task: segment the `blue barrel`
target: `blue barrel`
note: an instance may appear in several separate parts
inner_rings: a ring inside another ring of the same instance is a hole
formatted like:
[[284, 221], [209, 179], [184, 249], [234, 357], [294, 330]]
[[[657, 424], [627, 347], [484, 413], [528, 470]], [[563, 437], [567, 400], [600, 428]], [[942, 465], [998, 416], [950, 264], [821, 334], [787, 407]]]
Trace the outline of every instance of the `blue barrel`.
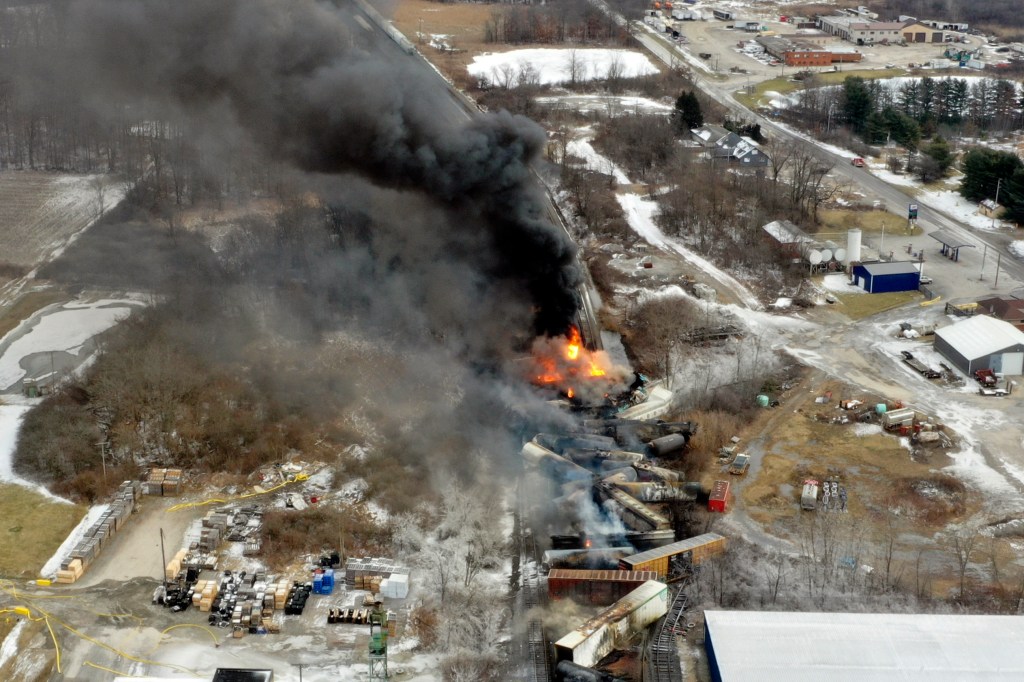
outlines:
[[761, 394], [756, 397], [757, 403], [760, 407], [768, 407], [770, 403], [769, 396]]
[[878, 403], [875, 407], [876, 414], [881, 415], [887, 413], [887, 405], [884, 403]]

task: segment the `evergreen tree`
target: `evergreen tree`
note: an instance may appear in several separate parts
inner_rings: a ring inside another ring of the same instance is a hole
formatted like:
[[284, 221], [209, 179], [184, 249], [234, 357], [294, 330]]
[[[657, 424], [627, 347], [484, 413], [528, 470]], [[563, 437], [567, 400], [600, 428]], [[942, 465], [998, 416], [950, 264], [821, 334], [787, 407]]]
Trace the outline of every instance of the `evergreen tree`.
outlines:
[[861, 133], [865, 131], [867, 120], [874, 109], [874, 104], [869, 90], [863, 78], [850, 76], [844, 80], [842, 102], [843, 111], [846, 120], [856, 133]]
[[1009, 179], [1003, 182], [1000, 188], [1000, 201], [1005, 208], [1002, 218], [1015, 223], [1019, 226], [1024, 226], [1024, 167], [1016, 169]]
[[[969, 200], [976, 201], [995, 198], [998, 183], [1001, 179], [1004, 184], [1011, 180], [1017, 171], [1024, 167], [1024, 163], [1013, 153], [983, 148], [974, 148], [965, 155], [963, 163], [964, 178], [961, 182], [960, 194]], [[1005, 200], [1000, 187], [1000, 201]]]
[[678, 130], [685, 131], [701, 127], [704, 123], [702, 111], [700, 103], [695, 93], [691, 91], [686, 91], [680, 95], [675, 104], [675, 108], [673, 115]]

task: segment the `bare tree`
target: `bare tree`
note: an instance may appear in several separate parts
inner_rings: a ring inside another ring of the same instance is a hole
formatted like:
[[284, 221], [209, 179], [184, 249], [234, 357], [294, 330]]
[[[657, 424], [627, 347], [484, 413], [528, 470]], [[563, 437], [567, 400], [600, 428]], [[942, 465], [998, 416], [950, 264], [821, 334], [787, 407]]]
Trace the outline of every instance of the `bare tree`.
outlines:
[[957, 563], [959, 582], [959, 598], [962, 603], [965, 596], [966, 571], [969, 564], [979, 536], [975, 533], [961, 531], [953, 534], [949, 541], [949, 548], [953, 555]]

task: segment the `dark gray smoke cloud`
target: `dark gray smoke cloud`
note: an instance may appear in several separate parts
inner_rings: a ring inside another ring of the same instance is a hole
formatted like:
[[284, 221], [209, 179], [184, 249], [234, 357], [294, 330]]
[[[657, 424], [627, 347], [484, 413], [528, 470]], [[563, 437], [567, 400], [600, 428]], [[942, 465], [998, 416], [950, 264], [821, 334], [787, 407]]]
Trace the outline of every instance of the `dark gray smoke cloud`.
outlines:
[[[439, 231], [437, 244], [456, 245], [460, 239], [474, 245], [475, 252], [457, 249], [434, 264], [431, 274], [443, 277], [441, 262], [453, 265], [447, 274], [454, 300], [465, 299], [464, 310], [491, 308], [486, 314], [504, 317], [498, 308], [517, 305], [529, 308], [537, 334], [562, 334], [577, 309], [576, 286], [579, 280], [572, 241], [543, 217], [543, 199], [528, 169], [544, 141], [543, 131], [529, 120], [504, 113], [477, 117], [456, 127], [440, 113], [451, 106], [440, 83], [399, 51], [369, 52], [359, 49], [362, 28], [350, 28], [332, 5], [301, 0], [81, 0], [70, 4], [64, 24], [69, 57], [43, 76], [83, 95], [97, 113], [114, 112], [111, 103], [129, 102], [140, 111], [158, 112], [161, 117], [190, 121], [212, 154], [241, 140], [257, 145], [270, 157], [312, 174], [360, 174], [376, 185], [424, 193], [463, 221]], [[431, 226], [402, 218], [390, 231], [391, 238], [429, 241]], [[480, 298], [474, 280], [481, 277], [513, 285], [484, 288], [502, 298]]]

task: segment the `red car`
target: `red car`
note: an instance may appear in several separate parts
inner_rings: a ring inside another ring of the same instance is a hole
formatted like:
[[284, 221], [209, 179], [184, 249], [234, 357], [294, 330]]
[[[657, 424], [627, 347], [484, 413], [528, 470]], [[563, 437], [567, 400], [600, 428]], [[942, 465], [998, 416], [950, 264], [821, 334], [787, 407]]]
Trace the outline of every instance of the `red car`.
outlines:
[[866, 164], [864, 159], [860, 157], [856, 157], [851, 160], [851, 165], [858, 167], [865, 167]]

